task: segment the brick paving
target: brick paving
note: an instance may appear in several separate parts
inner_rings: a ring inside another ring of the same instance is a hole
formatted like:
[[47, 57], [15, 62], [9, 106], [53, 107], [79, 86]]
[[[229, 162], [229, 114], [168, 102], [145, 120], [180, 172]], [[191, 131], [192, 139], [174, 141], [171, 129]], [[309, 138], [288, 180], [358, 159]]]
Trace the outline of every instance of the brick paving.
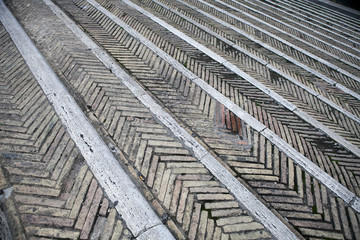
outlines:
[[1, 148], [1, 188], [12, 192], [10, 196], [4, 200], [5, 211], [11, 228], [14, 239], [30, 239], [34, 237], [44, 237], [78, 239], [88, 239], [94, 236], [100, 236], [106, 239], [122, 237], [131, 239], [131, 234], [114, 209], [113, 204], [109, 202], [81, 156], [52, 109], [50, 105], [3, 26], [1, 26], [1, 45], [2, 59], [9, 59], [1, 64], [2, 82], [2, 122], [1, 126], [3, 134]]
[[[242, 204], [194, 155], [184, 143], [173, 135], [125, 86], [64, 24], [42, 1], [28, 0], [13, 1], [7, 0], [7, 4], [63, 83], [113, 152], [121, 165], [176, 239], [270, 239], [274, 237], [256, 215], [252, 216]], [[360, 215], [325, 185], [299, 166], [275, 144], [236, 115], [135, 39], [84, 0], [55, 0], [56, 4], [67, 14], [129, 74], [184, 128], [242, 184], [246, 187], [267, 207], [300, 239], [360, 239]], [[117, 202], [111, 202], [61, 122], [2, 24], [0, 24], [0, 190], [0, 207], [6, 217], [13, 239], [133, 239], [133, 235], [116, 209]], [[315, 127], [304, 121], [243, 79], [122, 2], [97, 1], [181, 63], [235, 103], [356, 195], [359, 196], [360, 174], [357, 156]], [[334, 110], [257, 62], [228, 49], [208, 35], [153, 1], [140, 0], [135, 2], [185, 32], [192, 33], [195, 39], [236, 64], [249, 74], [355, 145], [359, 145], [359, 124], [347, 116]], [[232, 40], [256, 55], [265, 58], [285, 72], [323, 94], [350, 113], [359, 117], [359, 101], [352, 96], [328, 85], [318, 78], [262, 48], [255, 51], [246, 39], [243, 44], [235, 33], [209, 20], [206, 24], [202, 15], [177, 2], [161, 1], [177, 11], [193, 16], [193, 20]], [[358, 82], [292, 50], [287, 53], [301, 59], [358, 93]], [[196, 6], [219, 17], [224, 16], [196, 2]], [[0, 227], [7, 227], [0, 210]], [[278, 41], [268, 38], [268, 44], [279, 45]], [[359, 71], [355, 68], [350, 71], [359, 77]], [[354, 33], [349, 39], [356, 41], [358, 36]], [[358, 60], [349, 58], [356, 66]]]

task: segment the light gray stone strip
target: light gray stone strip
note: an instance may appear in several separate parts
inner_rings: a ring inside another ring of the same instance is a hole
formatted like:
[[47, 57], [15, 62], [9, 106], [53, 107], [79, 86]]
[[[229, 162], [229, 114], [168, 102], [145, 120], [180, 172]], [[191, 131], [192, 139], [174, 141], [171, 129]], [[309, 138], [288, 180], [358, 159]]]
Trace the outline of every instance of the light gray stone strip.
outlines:
[[154, 239], [164, 240], [166, 239], [167, 233], [164, 228], [160, 225], [147, 230], [147, 231], [144, 232], [139, 234], [139, 236], [135, 239], [140, 240], [156, 240]]
[[[140, 40], [142, 43], [146, 43], [154, 48], [152, 50], [165, 60], [170, 60], [169, 63], [180, 71], [190, 77], [194, 83], [200, 87], [212, 97], [218, 101], [253, 128], [261, 133], [277, 146], [296, 163], [301, 165], [306, 172], [309, 165], [309, 171], [314, 177], [320, 181], [338, 196], [349, 204], [353, 203], [358, 197], [322, 170], [283, 140], [273, 132], [222, 94], [187, 69], [170, 56], [164, 52], [140, 34], [132, 29], [136, 34], [135, 38]], [[166, 111], [161, 115], [162, 110], [147, 94], [143, 94], [138, 98], [143, 100], [143, 104], [150, 108], [166, 126], [170, 128], [177, 137], [184, 141], [185, 145], [192, 148], [197, 158], [201, 160], [206, 154], [195, 140], [185, 131], [179, 135], [179, 128], [177, 124], [169, 115], [168, 119]], [[176, 30], [177, 35], [187, 41], [193, 42], [195, 41], [174, 28], [139, 6], [127, 0], [122, 1], [146, 15], [163, 26], [169, 27], [168, 30]], [[92, 5], [112, 19], [118, 24], [125, 29], [131, 28], [110, 12], [93, 0], [86, 0]], [[237, 67], [225, 61], [224, 64], [236, 71], [240, 71]], [[302, 115], [300, 111], [293, 107], [294, 113]], [[304, 114], [304, 119], [314, 120], [306, 114]], [[360, 208], [356, 209], [357, 205], [350, 205], [358, 212], [360, 212]], [[315, 120], [315, 126], [322, 125]], [[112, 72], [119, 71], [116, 67]], [[270, 232], [277, 231], [269, 229]], [[207, 49], [204, 45], [202, 49]], [[212, 172], [216, 170], [208, 169]], [[109, 68], [113, 66], [110, 63]], [[326, 126], [322, 128], [325, 130]], [[222, 182], [226, 185], [228, 183]], [[167, 120], [171, 118], [171, 121]], [[204, 52], [208, 54], [209, 52]]]
[[[212, 4], [206, 2], [202, 0], [197, 0], [200, 2], [210, 7], [215, 9], [220, 12], [237, 20], [248, 25], [257, 30], [264, 33], [269, 36], [281, 42], [311, 58], [320, 62], [330, 68], [331, 68], [336, 71], [340, 72], [346, 76], [360, 82], [360, 77], [358, 77], [351, 73], [346, 71], [347, 70], [342, 69], [335, 65], [305, 50], [286, 40], [273, 34], [270, 32], [247, 21], [242, 18], [239, 17]], [[286, 32], [261, 20], [262, 19], [256, 19], [256, 20], [281, 32], [285, 34], [287, 34]], [[221, 3], [222, 4], [230, 8], [235, 9], [237, 9], [232, 6], [224, 3]], [[249, 14], [242, 12], [240, 12], [251, 18], [255, 19], [255, 17], [254, 17]], [[221, 2], [217, 0], [213, 0], [219, 3]], [[322, 51], [324, 52], [323, 48]], [[297, 39], [300, 40], [300, 38]]]
[[[78, 28], [76, 24], [67, 17], [55, 6], [51, 5], [51, 9], [56, 12], [58, 16], [81, 40], [104, 64], [108, 68], [125, 84], [129, 89], [153, 114], [159, 120], [168, 128], [172, 131], [174, 135], [180, 139], [183, 143], [193, 151], [195, 157], [201, 161], [215, 177], [219, 179], [229, 189], [239, 189], [235, 192], [232, 192], [242, 205], [258, 220], [278, 239], [298, 239], [295, 234], [264, 205], [234, 177], [203, 147], [184, 129], [153, 99], [143, 90], [141, 86], [134, 81], [106, 52], [102, 50], [83, 32]], [[161, 230], [157, 231], [158, 225], [144, 232], [139, 235], [139, 239], [156, 239], [157, 236], [161, 236], [161, 239], [169, 239], [165, 236], [161, 234]], [[92, 4], [97, 4], [93, 1], [88, 1]], [[49, 0], [43, 0], [46, 2], [50, 5]], [[223, 181], [225, 177], [228, 181]], [[155, 234], [151, 232], [156, 231]]]
[[290, 56], [259, 40], [242, 30], [206, 12], [181, 0], [176, 0], [179, 2], [191, 8], [205, 16], [223, 25], [244, 36], [250, 40], [258, 44], [272, 52], [282, 57], [300, 67], [316, 76], [334, 86], [340, 89], [347, 94], [348, 94], [359, 100], [360, 100], [360, 95], [344, 86], [343, 85], [338, 83], [321, 73], [309, 67]]
[[[28, 36], [17, 21], [6, 7], [2, 0], [0, 2], [0, 19], [16, 45], [31, 71], [46, 95], [63, 124], [65, 125], [68, 133], [84, 157], [89, 167], [109, 198], [113, 202], [118, 202], [115, 208], [120, 214], [135, 237], [156, 225], [164, 239], [174, 239], [172, 235], [164, 225], [146, 200], [119, 164], [107, 146], [98, 134], [75, 101], [66, 89]], [[51, 4], [48, 0], [46, 4]]]

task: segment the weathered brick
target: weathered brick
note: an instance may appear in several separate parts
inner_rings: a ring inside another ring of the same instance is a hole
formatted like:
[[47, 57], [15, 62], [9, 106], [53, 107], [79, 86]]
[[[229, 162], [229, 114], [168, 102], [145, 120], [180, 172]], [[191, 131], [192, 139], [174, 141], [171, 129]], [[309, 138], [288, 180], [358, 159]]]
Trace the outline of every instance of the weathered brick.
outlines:
[[88, 239], [89, 237], [89, 235], [92, 229], [93, 224], [95, 220], [96, 215], [98, 211], [101, 199], [103, 195], [103, 190], [102, 192], [101, 188], [97, 188], [97, 189], [90, 207], [89, 206], [89, 210], [87, 214], [86, 221], [85, 221], [81, 232], [80, 239]]
[[23, 222], [38, 225], [52, 225], [56, 227], [72, 227], [74, 224], [74, 220], [72, 219], [57, 217], [53, 217], [45, 216], [30, 214], [23, 214], [21, 217]]
[[80, 234], [80, 232], [75, 230], [69, 230], [50, 228], [46, 227], [42, 227], [28, 226], [30, 227], [25, 227], [26, 232], [30, 235], [34, 235], [42, 237], [53, 238], [59, 238], [78, 239]]
[[109, 214], [107, 218], [105, 223], [104, 224], [104, 228], [103, 232], [101, 236], [101, 239], [107, 240], [111, 238], [112, 233], [116, 223], [116, 211], [115, 209], [111, 209]]
[[106, 198], [103, 198], [99, 212], [99, 215], [102, 216], [106, 216], [108, 212], [109, 202], [110, 201]]
[[77, 223], [76, 221], [75, 229], [82, 229], [84, 225], [86, 219], [90, 209], [94, 196], [96, 192], [97, 186], [98, 185], [95, 179], [92, 179], [90, 186], [86, 195], [86, 197], [82, 203], [82, 205], [81, 209], [77, 218]]

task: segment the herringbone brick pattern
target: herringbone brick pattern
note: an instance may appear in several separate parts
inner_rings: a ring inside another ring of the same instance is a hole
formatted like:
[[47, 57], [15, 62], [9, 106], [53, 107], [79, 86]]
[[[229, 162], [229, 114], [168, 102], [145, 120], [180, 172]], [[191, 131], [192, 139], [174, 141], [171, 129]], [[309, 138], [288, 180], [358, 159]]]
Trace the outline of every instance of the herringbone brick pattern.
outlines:
[[[183, 122], [215, 153], [228, 164], [229, 168], [243, 181], [253, 188], [258, 194], [294, 226], [303, 236], [312, 237], [325, 236], [331, 238], [352, 238], [355, 234], [350, 226], [358, 226], [355, 212], [351, 213], [352, 217], [339, 214], [336, 209], [347, 209], [342, 200], [333, 197], [324, 186], [311, 177], [297, 166], [266, 139], [234, 117], [222, 106], [213, 100], [197, 87], [166, 64], [153, 56], [108, 19], [83, 1], [76, 1], [78, 5], [84, 12], [78, 11], [66, 1], [57, 1], [92, 36], [134, 76], [166, 107], [170, 110]], [[300, 124], [296, 117], [290, 117], [288, 112], [282, 113], [282, 108], [276, 105], [249, 85], [239, 79], [227, 80], [232, 75], [228, 74], [226, 80], [239, 87], [247, 86], [247, 91], [245, 95], [237, 100], [239, 104], [259, 119], [263, 119], [266, 124], [280, 135], [282, 131], [289, 141], [305, 155], [315, 160], [322, 167], [330, 172], [332, 163], [315, 144], [307, 143], [306, 137], [315, 138], [325, 137], [320, 133], [314, 133], [314, 129], [305, 123]], [[164, 200], [164, 206], [169, 207], [174, 214], [177, 208], [182, 209], [182, 200], [180, 192], [181, 181], [174, 182], [175, 176], [162, 169], [166, 167], [159, 164], [156, 171], [168, 182], [174, 183], [165, 188], [161, 189], [161, 183], [154, 181], [152, 176], [147, 182], [160, 192], [159, 198]], [[236, 89], [226, 84], [221, 83], [226, 77], [213, 80], [213, 85], [217, 84], [235, 100]], [[135, 135], [135, 130], [125, 126], [119, 115], [114, 118], [130, 135]], [[174, 191], [175, 199], [180, 199], [178, 206], [172, 205], [172, 201], [165, 199], [168, 192]], [[135, 164], [141, 166], [142, 157], [152, 153], [144, 151], [139, 157], [134, 155]], [[217, 75], [225, 76], [226, 70], [214, 64], [213, 71], [218, 71]], [[293, 123], [302, 134], [296, 135], [290, 127]], [[188, 61], [189, 68], [196, 71], [197, 63]], [[266, 111], [262, 109], [262, 104], [272, 105]], [[146, 149], [146, 142], [141, 147], [141, 139], [137, 139], [140, 148]], [[120, 9], [111, 9], [120, 16], [123, 14]], [[132, 19], [133, 24], [141, 28], [139, 23]], [[162, 43], [165, 47], [165, 42], [157, 38]], [[211, 75], [209, 69], [205, 74]], [[143, 172], [145, 178], [150, 176]], [[145, 162], [146, 170], [149, 164]], [[288, 124], [281, 124], [284, 120]], [[131, 155], [131, 151], [125, 149]], [[90, 18], [83, 13], [89, 14]]]
[[[225, 52], [236, 63], [241, 64], [241, 69], [244, 69], [262, 83], [279, 94], [305, 111], [349, 140], [356, 143], [358, 138], [358, 124], [325, 104], [318, 99], [265, 66], [245, 54], [238, 51], [228, 44], [220, 41], [215, 37], [211, 35], [204, 30], [200, 29], [182, 18], [176, 14], [165, 9], [152, 1], [143, 1], [144, 6], [152, 6], [152, 8], [168, 18], [183, 29], [190, 36], [194, 35], [201, 39], [203, 44], [207, 45], [212, 44], [215, 51], [221, 55]], [[329, 84], [311, 75], [298, 67], [285, 62], [282, 57], [270, 53], [269, 50], [254, 48], [249, 49], [249, 44], [251, 47], [251, 41], [243, 38], [229, 37], [229, 33], [223, 30], [218, 24], [203, 20], [200, 17], [195, 20], [220, 34], [258, 56], [277, 67], [287, 74], [293, 77], [302, 83], [310, 87], [319, 93], [326, 96], [339, 105], [352, 112], [358, 115], [358, 101], [350, 96], [348, 96]], [[176, 9], [180, 12], [198, 16], [194, 10], [184, 7], [179, 4], [167, 3], [172, 9]], [[148, 37], [160, 47], [163, 44], [169, 45], [182, 46], [178, 42], [173, 39], [167, 40], [167, 43], [160, 42], [154, 37]], [[185, 56], [184, 62], [191, 62], [194, 57], [188, 52], [188, 60]], [[143, 24], [155, 30], [155, 23], [151, 24], [146, 22]], [[136, 27], [141, 32], [146, 34], [146, 30]], [[170, 54], [170, 47], [163, 47]], [[166, 39], [161, 33], [155, 32], [159, 35]], [[195, 58], [197, 63], [200, 64], [199, 59]], [[345, 130], [348, 134], [343, 134]], [[144, 20], [144, 17], [139, 18]], [[128, 21], [129, 25], [132, 22]]]
[[[269, 79], [272, 83], [265, 81], [261, 81], [266, 85], [272, 89], [275, 90], [292, 102], [294, 102], [302, 109], [303, 109], [320, 121], [351, 142], [358, 145], [358, 124], [354, 122], [339, 112], [335, 111], [315, 97], [302, 90], [298, 87], [286, 81], [275, 73], [268, 70], [267, 71], [261, 70], [259, 74], [264, 74], [271, 77]], [[149, 37], [155, 43], [180, 61], [185, 63], [194, 71], [203, 76], [199, 65], [202, 65], [201, 60], [206, 61], [210, 68], [215, 68], [209, 64], [209, 59], [203, 56], [200, 60], [198, 55], [194, 56], [188, 48], [180, 41], [175, 41], [174, 38], [167, 39], [167, 35], [162, 31], [158, 31], [158, 27], [155, 23], [151, 24], [144, 21], [145, 18], [136, 14], [137, 18], [143, 20], [143, 23], [151, 28], [156, 29], [156, 34], [148, 35], [149, 28], [138, 27], [136, 21], [134, 21], [127, 15], [122, 17], [122, 19]], [[242, 63], [247, 66], [258, 66], [251, 59], [242, 57]], [[207, 34], [201, 34], [205, 36], [204, 40], [214, 44], [218, 41], [207, 37]], [[180, 46], [184, 51], [188, 50], [184, 55], [176, 53]], [[186, 21], [178, 20], [181, 18], [175, 18], [179, 24], [181, 23], [185, 26], [193, 26], [183, 23]], [[237, 79], [231, 79], [228, 83], [236, 86]], [[224, 71], [221, 69], [216, 69], [215, 72]], [[197, 32], [192, 29], [191, 35]], [[163, 36], [163, 40], [157, 39], [161, 36]], [[224, 48], [223, 44], [218, 47]], [[254, 75], [259, 79], [258, 74]], [[337, 100], [336, 102], [345, 102]], [[152, 4], [146, 3], [147, 6]], [[260, 65], [260, 69], [264, 68]]]
[[[84, 101], [89, 111], [91, 111], [100, 123], [102, 128], [114, 141], [116, 145], [128, 160], [126, 164], [134, 168], [139, 182], [143, 182], [152, 192], [145, 194], [161, 218], [179, 239], [220, 239], [232, 237], [255, 238], [271, 239], [271, 236], [262, 225], [241, 208], [233, 196], [209, 172], [204, 166], [191, 156], [189, 152], [167, 132], [165, 128], [154, 121], [149, 111], [140, 104], [113, 74], [108, 71], [95, 57], [87, 53], [85, 48], [80, 46], [67, 30], [59, 32], [45, 22], [50, 19], [50, 15], [42, 20], [42, 28], [31, 29], [34, 36], [42, 36], [46, 32], [46, 38], [35, 38], [39, 45], [47, 49], [52, 49], [51, 54], [47, 54], [48, 59], [55, 63], [57, 69]], [[30, 14], [32, 8], [20, 3], [14, 3], [17, 12], [25, 17]], [[31, 21], [40, 21], [37, 17], [27, 18], [27, 24], [31, 25]], [[53, 19], [52, 24], [59, 24], [57, 30], [61, 27], [60, 23]], [[67, 39], [62, 38], [65, 34]]]
[[[252, 15], [269, 23], [297, 37], [302, 37], [308, 42], [314, 44], [314, 45], [348, 60], [358, 65], [360, 64], [359, 59], [350, 54], [358, 55], [358, 51], [355, 49], [360, 47], [358, 43], [350, 41], [349, 39], [333, 34], [333, 38], [328, 37], [331, 33], [329, 31], [324, 34], [317, 29], [310, 29], [302, 24], [295, 24], [295, 22], [290, 20], [288, 15], [284, 16], [283, 12], [278, 11], [277, 12], [275, 8], [271, 8], [271, 6], [264, 4], [260, 2], [255, 2], [256, 4], [249, 2], [243, 2], [243, 3], [227, 0], [223, 2], [237, 8], [242, 11]], [[265, 14], [261, 16], [260, 12], [264, 12]], [[356, 47], [356, 48], [349, 47], [351, 46]], [[346, 52], [340, 51], [345, 50]], [[340, 37], [341, 43], [339, 40]], [[273, 11], [275, 10], [275, 14]]]
[[[322, 114], [326, 114], [329, 119], [334, 118], [324, 111], [324, 106], [319, 106], [318, 100], [314, 99], [298, 87], [277, 74], [245, 53], [240, 52], [231, 46], [218, 39], [205, 30], [200, 28], [182, 17], [180, 13], [188, 17], [213, 31], [251, 53], [276, 67], [286, 74], [290, 76], [330, 99], [337, 104], [350, 111], [358, 115], [358, 101], [353, 97], [344, 94], [333, 86], [301, 68], [284, 60], [281, 56], [275, 54], [253, 42], [248, 38], [237, 33], [231, 29], [226, 29], [218, 23], [211, 19], [203, 16], [194, 10], [176, 1], [171, 3], [163, 1], [166, 5], [172, 9], [171, 12], [165, 9], [153, 1], [142, 1], [146, 6], [150, 6], [173, 22], [174, 26], [179, 26], [186, 33], [190, 36], [195, 36], [206, 45], [211, 45], [215, 48], [213, 50], [221, 55], [225, 53], [231, 57], [232, 61], [239, 62], [245, 70], [252, 74], [251, 71], [256, 71], [255, 77], [265, 85], [278, 92], [279, 88], [283, 89], [282, 95], [292, 102], [294, 97], [298, 100], [299, 107], [303, 108], [311, 112], [308, 106], [307, 109], [303, 104], [308, 104]], [[172, 42], [172, 38], [167, 41]], [[258, 77], [259, 73], [263, 77]], [[180, 46], [177, 42], [176, 46]]]
[[6, 213], [9, 217], [15, 239], [61, 238], [72, 239], [87, 239], [91, 238], [106, 239], [124, 239], [131, 238], [131, 234], [127, 229], [95, 179], [56, 115], [44, 94], [2, 25], [0, 25], [0, 55], [1, 103], [0, 127], [1, 131], [0, 160], [0, 166], [5, 175], [0, 178], [8, 183], [0, 188], [11, 187], [14, 192], [5, 204]]
[[[307, 157], [311, 159], [327, 172], [332, 175], [342, 183], [354, 191], [358, 191], [358, 182], [349, 180], [353, 177], [357, 176], [357, 172], [351, 173], [347, 176], [343, 176], [343, 170], [335, 166], [342, 162], [345, 171], [346, 167], [346, 162], [352, 162], [356, 157], [347, 152], [330, 139], [309, 124], [301, 120], [293, 113], [276, 104], [274, 100], [269, 97], [244, 80], [234, 75], [223, 67], [210, 62], [201, 64], [197, 61], [189, 59], [188, 63], [191, 70], [201, 73], [201, 76], [208, 80], [211, 85], [231, 99], [261, 122], [267, 126], [286, 141], [300, 151], [304, 151]], [[138, 80], [144, 79], [144, 85], [148, 88], [154, 87], [156, 90], [163, 84], [160, 80], [160, 85], [154, 85], [156, 80], [160, 78], [154, 75], [150, 81], [147, 77], [153, 72], [157, 72], [168, 80], [172, 86], [167, 86], [167, 93], [153, 93], [159, 96], [171, 96], [171, 92], [178, 88], [187, 98], [194, 102], [195, 105], [200, 104], [200, 107], [212, 114], [211, 107], [215, 106], [209, 98], [206, 101], [206, 94], [192, 84], [174, 69], [170, 67], [147, 51], [142, 51], [141, 45], [131, 38], [121, 29], [114, 26], [108, 19], [88, 5], [82, 2], [81, 9], [83, 7], [94, 20], [98, 19], [100, 26], [94, 27], [95, 22], [84, 18], [78, 20], [85, 26], [89, 26], [88, 31], [91, 32], [97, 41], [101, 42], [105, 48], [108, 46], [107, 50], [124, 65], [127, 63], [133, 64], [133, 69], [137, 66], [141, 66], [140, 70], [132, 70], [135, 76], [139, 71], [147, 74], [140, 74]], [[164, 40], [154, 36], [159, 45], [164, 44]], [[116, 41], [115, 37], [110, 36], [117, 36], [119, 43], [117, 48], [112, 47]], [[132, 19], [134, 25], [142, 26], [134, 19]], [[129, 59], [130, 55], [137, 56], [133, 59]], [[317, 157], [319, 154], [323, 155], [324, 159]], [[185, 59], [185, 54], [178, 54]], [[107, 31], [112, 33], [105, 36]], [[93, 26], [94, 32], [90, 31]], [[103, 30], [99, 27], [103, 25]], [[139, 62], [135, 65], [132, 63]], [[185, 107], [183, 111], [187, 111]]]
[[[63, 24], [42, 1], [28, 0], [8, 1], [8, 4], [47, 60], [114, 152], [118, 152], [120, 164], [125, 168], [159, 216], [177, 239], [271, 239], [271, 235], [258, 220], [248, 214], [231, 193], [163, 126], [153, 116], [131, 93]], [[56, 4], [105, 50], [163, 107], [199, 142], [214, 156], [243, 184], [297, 234], [306, 239], [360, 239], [360, 216], [327, 188], [298, 166], [277, 147], [196, 85], [84, 0], [53, 0]], [[4, 28], [0, 24], [0, 189], [10, 188], [14, 191], [6, 203], [6, 212], [16, 239], [46, 239], [50, 238], [81, 239], [128, 239], [133, 237], [114, 208], [115, 203], [109, 201], [59, 120]], [[98, 2], [242, 108], [355, 194], [360, 195], [360, 175], [358, 158], [314, 127], [280, 105], [263, 92], [148, 18], [118, 1], [99, 0]], [[236, 64], [265, 85], [303, 109], [355, 145], [360, 146], [360, 129], [358, 124], [323, 103], [245, 54], [239, 52], [207, 32], [180, 17], [176, 12], [181, 13], [274, 65], [355, 115], [359, 115], [359, 101], [275, 55], [182, 4], [181, 1], [159, 1], [174, 9], [170, 11], [151, 0], [133, 1], [162, 18]], [[357, 91], [359, 86], [357, 82], [257, 31], [199, 2], [186, 1], [256, 36], [271, 45], [280, 49]], [[337, 52], [316, 41], [311, 41], [327, 50]], [[299, 34], [278, 24], [285, 30]], [[209, 2], [220, 7], [221, 3]], [[240, 9], [251, 13], [247, 8]]]
[[[291, 55], [315, 68], [316, 69], [320, 70], [325, 74], [330, 77], [334, 77], [338, 81], [350, 87], [355, 90], [359, 90], [359, 82], [358, 82], [333, 68], [331, 68], [316, 59], [310, 57], [302, 52], [298, 51], [292, 47], [272, 37], [268, 34], [263, 31], [259, 31], [249, 24], [252, 24], [266, 30], [291, 42], [298, 44], [296, 40], [291, 37], [285, 36], [280, 32], [270, 28], [263, 23], [254, 20], [245, 15], [226, 6], [216, 1], [208, 1], [208, 4], [204, 4], [199, 1], [187, 1], [192, 4], [214, 15], [219, 17], [224, 20], [231, 23], [237, 27], [257, 36], [258, 38], [276, 48], [281, 49], [282, 52], [291, 54]], [[237, 20], [230, 16], [220, 12], [214, 7], [218, 7], [226, 11], [240, 17], [249, 23], [242, 22]], [[342, 66], [346, 67], [346, 65], [334, 58], [329, 58], [325, 53], [320, 56], [325, 59], [338, 66]], [[302, 47], [307, 50], [314, 52], [317, 50], [303, 44]], [[359, 71], [353, 70], [354, 71], [358, 73]]]

